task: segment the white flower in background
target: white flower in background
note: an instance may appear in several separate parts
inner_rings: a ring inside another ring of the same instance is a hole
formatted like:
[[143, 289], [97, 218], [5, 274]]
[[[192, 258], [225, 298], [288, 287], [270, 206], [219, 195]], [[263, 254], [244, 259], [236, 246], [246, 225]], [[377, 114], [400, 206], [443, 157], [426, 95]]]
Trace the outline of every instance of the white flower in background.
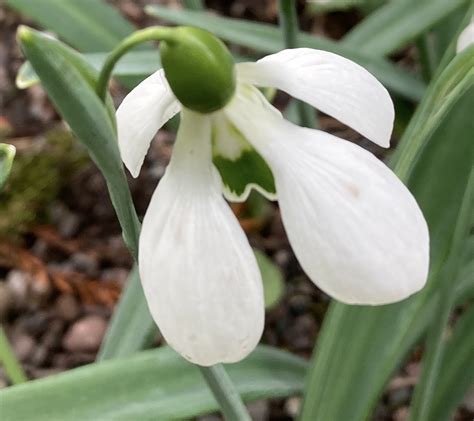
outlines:
[[456, 49], [457, 53], [461, 52], [472, 44], [474, 44], [474, 19], [471, 19], [471, 21], [467, 27], [462, 31], [458, 38], [457, 45]]
[[426, 222], [414, 198], [393, 172], [373, 155], [360, 147], [322, 131], [299, 127], [285, 120], [255, 87], [274, 87], [310, 104], [354, 129], [378, 145], [388, 148], [394, 119], [393, 104], [387, 91], [369, 72], [349, 60], [328, 52], [302, 48], [281, 51], [256, 62], [237, 64], [237, 89], [231, 101], [222, 109], [209, 114], [200, 114], [182, 107], [175, 98], [161, 69], [138, 85], [124, 100], [117, 111], [118, 137], [123, 161], [134, 177], [138, 175], [151, 140], [163, 124], [181, 110], [181, 123], [171, 161], [152, 198], [144, 220], [140, 239], [139, 262], [140, 274], [151, 313], [169, 344], [190, 361], [202, 365], [237, 361], [245, 357], [259, 342], [264, 323], [264, 309], [261, 279], [254, 255], [245, 235], [222, 195], [235, 199], [222, 185], [212, 159], [215, 150], [229, 159], [236, 159], [250, 145], [261, 155], [272, 170], [283, 223], [294, 251], [305, 272], [316, 285], [331, 296], [344, 303], [378, 305], [402, 300], [421, 289], [426, 282], [429, 258], [429, 238]]

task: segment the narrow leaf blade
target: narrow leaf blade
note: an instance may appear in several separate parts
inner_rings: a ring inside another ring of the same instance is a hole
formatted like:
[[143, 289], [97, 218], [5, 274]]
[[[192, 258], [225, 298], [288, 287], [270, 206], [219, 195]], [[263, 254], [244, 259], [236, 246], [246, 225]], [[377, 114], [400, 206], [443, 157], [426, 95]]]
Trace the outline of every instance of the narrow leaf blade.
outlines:
[[368, 17], [345, 36], [343, 42], [347, 45], [360, 48], [369, 53], [380, 56], [389, 54], [404, 46], [410, 41], [414, 40], [431, 28], [467, 3], [466, 0], [422, 0], [414, 2], [410, 0], [400, 0], [387, 3]]
[[[197, 368], [183, 359], [168, 347], [164, 347], [151, 351], [146, 351], [129, 358], [98, 363], [75, 369], [58, 375], [9, 388], [0, 393], [0, 406], [2, 410], [2, 421], [24, 420], [46, 421], [61, 419], [62, 421], [127, 419], [154, 420], [185, 419], [215, 411], [218, 406]], [[242, 362], [225, 366], [239, 393], [247, 402], [258, 399], [288, 396], [301, 393], [307, 364], [301, 359], [285, 352], [268, 347], [261, 346]]]
[[116, 9], [101, 0], [83, 0], [79, 1], [73, 0], [7, 0], [6, 3], [13, 8], [56, 34], [69, 44], [83, 51], [94, 52], [109, 51], [122, 39], [134, 31], [134, 27], [121, 16]]
[[81, 55], [57, 40], [51, 38], [39, 32], [26, 27], [21, 27], [18, 31], [20, 43], [25, 54], [33, 66], [50, 98], [63, 118], [67, 121], [72, 130], [80, 141], [86, 146], [92, 158], [106, 178], [113, 203], [123, 230], [125, 242], [136, 255], [138, 248], [137, 242], [139, 229], [139, 222], [132, 203], [116, 140], [114, 108], [111, 102], [106, 106], [100, 101], [94, 90], [97, 73], [85, 61]]

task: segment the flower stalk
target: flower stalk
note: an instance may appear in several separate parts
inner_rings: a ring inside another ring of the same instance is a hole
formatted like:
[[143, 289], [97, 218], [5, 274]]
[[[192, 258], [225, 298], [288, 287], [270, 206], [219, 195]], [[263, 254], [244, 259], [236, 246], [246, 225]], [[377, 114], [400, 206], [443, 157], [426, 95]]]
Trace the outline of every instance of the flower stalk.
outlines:
[[169, 40], [171, 36], [171, 28], [155, 26], [140, 30], [135, 32], [131, 35], [123, 40], [108, 56], [100, 72], [96, 87], [96, 91], [101, 101], [105, 101], [108, 86], [114, 67], [121, 57], [134, 47], [142, 43], [150, 41], [156, 41]]
[[222, 365], [218, 364], [210, 367], [199, 367], [203, 376], [214, 395], [220, 406], [223, 414], [227, 421], [250, 421], [251, 419], [246, 408], [241, 399], [230, 378]]

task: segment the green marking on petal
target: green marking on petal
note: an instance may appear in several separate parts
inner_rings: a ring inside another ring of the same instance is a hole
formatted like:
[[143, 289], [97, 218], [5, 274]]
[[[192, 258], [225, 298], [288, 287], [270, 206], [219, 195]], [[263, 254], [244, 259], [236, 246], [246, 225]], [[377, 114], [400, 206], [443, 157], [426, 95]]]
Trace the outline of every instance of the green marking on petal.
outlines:
[[274, 180], [271, 170], [266, 162], [261, 156], [252, 146], [235, 126], [222, 116], [216, 116], [213, 121], [212, 139], [213, 151], [213, 161], [220, 174], [222, 181], [224, 194], [228, 200], [240, 202], [246, 200], [252, 189], [256, 190], [270, 200], [276, 200], [276, 192]]
[[219, 156], [214, 156], [213, 161], [221, 176], [222, 181], [226, 198], [232, 201], [245, 201], [247, 198], [252, 188], [258, 191], [270, 200], [276, 200], [276, 191], [272, 172], [262, 157], [254, 150], [254, 149], [243, 152], [240, 157], [233, 161]]

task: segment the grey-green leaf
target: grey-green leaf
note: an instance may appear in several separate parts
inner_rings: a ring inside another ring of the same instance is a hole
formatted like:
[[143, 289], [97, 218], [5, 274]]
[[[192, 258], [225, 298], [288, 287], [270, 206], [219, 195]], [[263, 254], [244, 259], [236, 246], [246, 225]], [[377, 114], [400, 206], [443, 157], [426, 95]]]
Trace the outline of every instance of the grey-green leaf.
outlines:
[[[168, 347], [163, 347], [152, 351], [146, 351], [126, 359], [118, 359], [89, 365], [47, 378], [8, 388], [0, 392], [0, 406], [3, 421], [31, 420], [40, 421], [59, 420], [63, 421], [96, 420], [104, 421], [115, 420], [173, 420], [185, 419], [218, 410], [217, 404], [197, 368], [183, 359]], [[237, 389], [246, 401], [294, 395], [302, 392], [307, 365], [305, 361], [288, 353], [270, 347], [260, 346], [245, 361], [225, 366]]]
[[265, 306], [267, 309], [272, 307], [277, 304], [282, 297], [283, 296], [285, 287], [283, 275], [279, 267], [267, 256], [259, 250], [254, 250], [257, 261], [262, 277], [264, 288], [264, 296]]
[[395, 0], [388, 3], [371, 14], [344, 37], [343, 41], [346, 45], [359, 48], [368, 53], [381, 56], [391, 53], [415, 39], [467, 3], [467, 0], [419, 0], [415, 1], [409, 0]]
[[119, 220], [124, 231], [124, 239], [136, 256], [138, 248], [137, 242], [139, 229], [139, 224], [131, 199], [117, 144], [115, 132], [115, 119], [113, 105], [109, 102], [106, 107], [99, 99], [94, 90], [97, 73], [79, 54], [62, 43], [34, 30], [22, 26], [18, 32], [22, 49], [38, 75], [44, 87], [60, 114], [67, 122], [79, 140], [85, 145], [93, 159], [104, 175], [107, 181], [113, 205], [116, 209]]
[[101, 0], [11, 0], [6, 0], [7, 4], [21, 13], [31, 18], [45, 28], [52, 31], [69, 44], [80, 50], [91, 52], [101, 52], [111, 50], [122, 39], [134, 31], [134, 27], [122, 17], [116, 9]]
[[441, 364], [439, 377], [440, 381], [435, 384], [435, 388], [429, 414], [429, 421], [443, 421], [451, 419], [456, 408], [461, 402], [469, 389], [474, 383], [474, 360], [472, 351], [474, 346], [474, 306], [471, 305], [460, 318], [457, 322], [449, 338]]

